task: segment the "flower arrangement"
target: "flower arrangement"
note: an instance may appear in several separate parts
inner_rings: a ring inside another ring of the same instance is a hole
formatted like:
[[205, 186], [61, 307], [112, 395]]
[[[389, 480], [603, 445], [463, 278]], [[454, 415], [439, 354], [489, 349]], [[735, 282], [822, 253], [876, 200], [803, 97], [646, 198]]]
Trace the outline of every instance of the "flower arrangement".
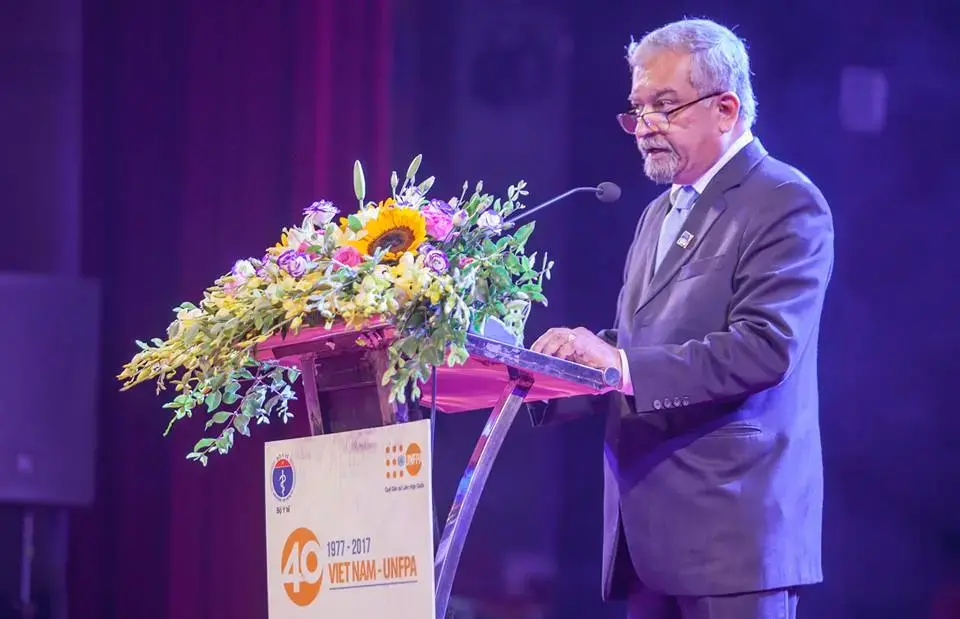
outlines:
[[137, 343], [141, 350], [125, 365], [118, 377], [124, 391], [144, 382], [155, 381], [158, 394], [172, 384], [176, 395], [163, 406], [173, 411], [165, 433], [178, 421], [205, 407], [208, 418], [205, 429], [217, 428], [217, 435], [200, 439], [186, 457], [206, 465], [209, 454], [229, 452], [236, 433], [249, 437], [251, 422], [268, 424], [272, 415], [288, 422], [298, 370], [254, 359], [255, 347], [272, 336], [295, 333], [306, 326], [360, 325], [371, 317], [386, 318], [396, 325], [399, 337], [389, 346], [389, 365], [383, 378], [393, 402], [417, 398], [434, 365], [460, 365], [469, 358], [465, 347], [467, 332], [493, 316], [520, 338], [532, 301], [547, 305], [541, 287], [553, 263], [525, 253], [525, 245], [535, 225], [531, 222], [515, 230], [506, 217], [524, 207], [519, 199], [528, 194], [522, 181], [508, 188], [505, 200], [483, 193], [482, 181], [467, 198], [468, 182], [459, 198], [444, 200], [427, 197], [435, 178], [416, 183], [421, 156], [411, 162], [402, 185], [396, 172], [391, 175], [392, 196], [380, 202], [365, 201], [366, 185], [362, 165], [355, 163], [353, 183], [359, 209], [340, 219], [338, 207], [321, 200], [306, 208], [301, 226], [284, 229], [280, 241], [260, 258], [243, 259], [205, 291], [200, 304], [186, 302], [174, 309], [177, 318], [167, 327], [166, 338]]

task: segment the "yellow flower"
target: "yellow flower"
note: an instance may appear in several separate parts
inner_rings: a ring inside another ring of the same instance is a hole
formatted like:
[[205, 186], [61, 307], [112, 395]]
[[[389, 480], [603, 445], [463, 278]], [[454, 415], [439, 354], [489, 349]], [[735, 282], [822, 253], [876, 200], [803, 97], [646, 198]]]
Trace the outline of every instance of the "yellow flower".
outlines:
[[426, 295], [432, 304], [438, 304], [443, 294], [443, 289], [439, 282], [435, 281], [427, 288]]
[[235, 310], [238, 309], [239, 305], [233, 297], [229, 296], [224, 296], [219, 299], [220, 308], [233, 314]]
[[[362, 254], [371, 256], [379, 250], [386, 249], [385, 260], [396, 261], [405, 253], [415, 251], [426, 240], [426, 223], [424, 218], [418, 211], [390, 206], [380, 209], [378, 215], [364, 224], [363, 234], [360, 238], [349, 242]], [[384, 204], [392, 203], [392, 199], [388, 199]]]
[[291, 299], [289, 298], [282, 301], [282, 307], [285, 312], [284, 319], [290, 319], [299, 315], [303, 315], [306, 310], [306, 299], [296, 298]]
[[393, 282], [394, 289], [401, 294], [403, 300], [406, 301], [418, 294], [423, 286], [429, 281], [429, 274], [420, 267], [411, 252], [403, 255], [395, 266], [391, 267], [389, 275]]

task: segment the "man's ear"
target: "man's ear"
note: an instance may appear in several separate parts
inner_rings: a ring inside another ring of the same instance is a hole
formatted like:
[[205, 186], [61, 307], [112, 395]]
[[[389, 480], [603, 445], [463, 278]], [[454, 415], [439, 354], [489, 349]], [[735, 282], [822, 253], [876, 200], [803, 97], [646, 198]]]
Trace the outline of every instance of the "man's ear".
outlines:
[[732, 130], [739, 118], [739, 114], [741, 105], [738, 96], [732, 92], [727, 92], [717, 97], [717, 108], [721, 116], [721, 121], [720, 126], [721, 132], [725, 133]]

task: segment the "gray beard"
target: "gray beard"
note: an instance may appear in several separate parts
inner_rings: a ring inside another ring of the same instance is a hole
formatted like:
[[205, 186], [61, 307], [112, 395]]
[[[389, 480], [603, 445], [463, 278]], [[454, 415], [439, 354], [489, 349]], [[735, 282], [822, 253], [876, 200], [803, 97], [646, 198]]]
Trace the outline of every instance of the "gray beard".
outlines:
[[647, 177], [656, 184], [671, 184], [678, 171], [679, 165], [679, 159], [676, 153], [671, 152], [664, 156], [663, 155], [656, 157], [644, 156], [644, 171]]

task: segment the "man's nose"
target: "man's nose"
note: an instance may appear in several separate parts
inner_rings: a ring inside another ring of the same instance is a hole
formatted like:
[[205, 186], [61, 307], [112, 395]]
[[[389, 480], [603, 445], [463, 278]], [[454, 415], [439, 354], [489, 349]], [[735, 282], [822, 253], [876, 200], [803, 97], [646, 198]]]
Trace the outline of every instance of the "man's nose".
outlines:
[[645, 138], [656, 132], [656, 131], [649, 126], [643, 117], [637, 117], [637, 125], [634, 134], [637, 139]]

